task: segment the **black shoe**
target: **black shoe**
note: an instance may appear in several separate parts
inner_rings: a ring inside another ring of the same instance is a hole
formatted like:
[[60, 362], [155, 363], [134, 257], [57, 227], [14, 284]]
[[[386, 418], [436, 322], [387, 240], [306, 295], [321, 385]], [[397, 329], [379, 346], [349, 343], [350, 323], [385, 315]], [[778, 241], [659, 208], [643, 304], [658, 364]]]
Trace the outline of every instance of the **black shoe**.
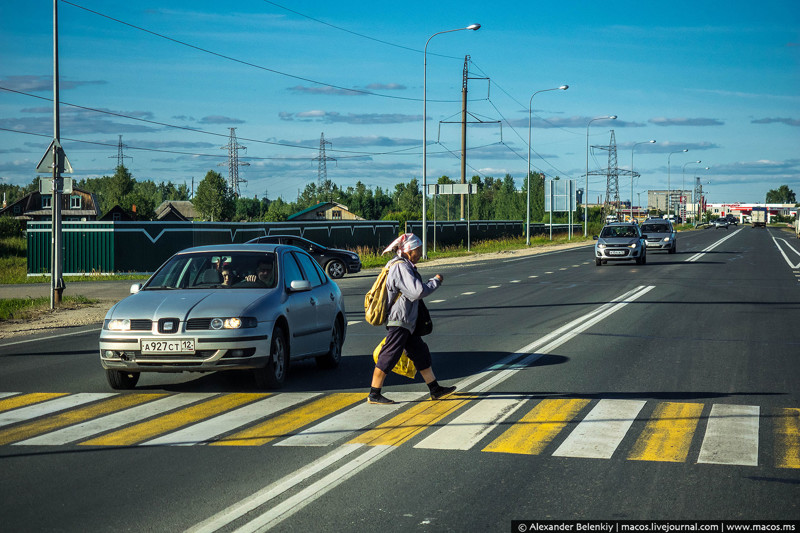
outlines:
[[444, 387], [439, 386], [435, 390], [431, 391], [431, 400], [438, 400], [446, 397], [453, 393], [456, 389], [456, 386]]
[[380, 404], [385, 405], [397, 403], [392, 400], [387, 398], [380, 394], [376, 395], [370, 394], [367, 398], [367, 402], [370, 404]]

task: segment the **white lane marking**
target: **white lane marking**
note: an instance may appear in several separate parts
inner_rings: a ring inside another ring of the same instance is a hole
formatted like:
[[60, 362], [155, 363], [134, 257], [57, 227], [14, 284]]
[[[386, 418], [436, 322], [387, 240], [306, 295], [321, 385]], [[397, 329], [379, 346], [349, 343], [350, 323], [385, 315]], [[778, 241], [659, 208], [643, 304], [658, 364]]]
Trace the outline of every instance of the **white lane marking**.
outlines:
[[348, 321], [347, 324], [348, 326], [360, 323], [363, 321], [359, 320], [351, 320], [353, 321]]
[[22, 393], [14, 392], [3, 392], [1, 393], [0, 394], [0, 398], [3, 398], [16, 395]]
[[510, 283], [519, 283], [522, 281], [520, 280], [511, 280]]
[[405, 407], [407, 402], [415, 401], [428, 394], [415, 392], [413, 393], [389, 393], [390, 398], [398, 403], [386, 405], [371, 405], [364, 402], [340, 414], [276, 443], [275, 446], [327, 446], [345, 438], [374, 423], [397, 410], [401, 407]]
[[327, 468], [349, 454], [363, 448], [363, 444], [345, 444], [306, 466], [290, 474], [239, 502], [229, 507], [187, 530], [187, 532], [198, 533], [210, 533], [218, 530], [274, 498], [290, 490], [310, 477]]
[[575, 428], [552, 455], [559, 457], [575, 457], [609, 459], [615, 451], [646, 402], [638, 400], [626, 400], [604, 399], [599, 402]]
[[712, 250], [721, 244], [735, 235], [738, 231], [742, 231], [739, 229], [730, 234], [709, 246], [700, 252], [686, 259], [685, 262], [695, 262], [704, 256], [708, 252]]
[[532, 279], [534, 278], [538, 278], [540, 276], [536, 275], [532, 275], [528, 277]]
[[759, 414], [760, 410], [758, 406], [714, 404], [711, 410], [705, 435], [697, 463], [758, 466], [758, 446]]
[[441, 303], [447, 301], [444, 299], [436, 299], [438, 300], [433, 300], [428, 303]]
[[97, 328], [95, 329], [90, 329], [73, 332], [66, 333], [44, 337], [40, 337], [5, 343], [0, 344], [0, 347], [4, 347], [33, 342], [42, 341], [64, 337], [101, 331], [101, 328]]
[[116, 395], [116, 393], [80, 393], [62, 397], [56, 398], [32, 405], [11, 410], [4, 413], [0, 414], [0, 427], [32, 419], [41, 416], [47, 415], [101, 399], [109, 398]]
[[322, 393], [286, 393], [269, 397], [192, 425], [183, 429], [142, 443], [142, 445], [193, 445], [207, 442], [223, 434], [271, 415], [320, 395]]
[[800, 255], [800, 253], [794, 248], [783, 238], [777, 239], [773, 235], [773, 241], [790, 268], [795, 269], [800, 268], [800, 262], [793, 264], [787, 255], [777, 241], [780, 240], [784, 242], [789, 249], [791, 249], [795, 254]]
[[502, 286], [498, 285], [495, 285], [491, 286], [487, 287], [487, 288], [492, 289], [499, 288]]
[[460, 294], [462, 295], [472, 295], [476, 293], [473, 291], [471, 292], [464, 292]]
[[243, 526], [235, 530], [235, 533], [249, 533], [265, 531], [269, 529], [274, 525], [292, 515], [337, 486], [397, 448], [393, 446], [373, 446], [367, 451], [291, 497], [276, 505]]
[[544, 273], [546, 274], [552, 274], [555, 272], [551, 271], [547, 271], [547, 272]]
[[62, 445], [87, 439], [101, 433], [150, 418], [201, 400], [211, 398], [208, 393], [183, 393], [178, 395], [166, 397], [105, 416], [29, 439], [15, 443], [14, 445]]

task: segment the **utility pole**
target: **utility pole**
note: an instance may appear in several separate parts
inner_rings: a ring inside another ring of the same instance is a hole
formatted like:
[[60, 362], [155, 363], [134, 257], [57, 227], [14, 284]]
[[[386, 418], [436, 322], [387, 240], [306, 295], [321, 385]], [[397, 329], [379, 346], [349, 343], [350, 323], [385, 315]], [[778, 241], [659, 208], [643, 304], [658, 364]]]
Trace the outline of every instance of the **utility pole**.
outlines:
[[324, 139], [324, 132], [322, 132], [320, 140], [319, 155], [312, 160], [318, 161], [318, 168], [317, 187], [318, 193], [322, 191], [324, 187], [327, 187], [327, 161], [336, 161], [336, 159], [332, 157], [328, 157], [326, 154], [326, 145], [332, 145], [332, 143]]
[[51, 232], [52, 236], [51, 275], [51, 309], [60, 307], [65, 286], [62, 271], [63, 262], [62, 251], [61, 216], [61, 201], [62, 181], [60, 173], [63, 165], [60, 143], [59, 90], [58, 34], [58, 0], [53, 0], [53, 39], [54, 47], [53, 51], [54, 57], [53, 85], [54, 95], [54, 131], [53, 154], [53, 190], [51, 200], [52, 215]]
[[[466, 146], [467, 124], [467, 105], [468, 79], [468, 63], [471, 57], [467, 54], [464, 61], [462, 89], [462, 111], [461, 150], [461, 183], [466, 184]], [[460, 194], [460, 219], [464, 221], [464, 207], [465, 209], [464, 195]]]

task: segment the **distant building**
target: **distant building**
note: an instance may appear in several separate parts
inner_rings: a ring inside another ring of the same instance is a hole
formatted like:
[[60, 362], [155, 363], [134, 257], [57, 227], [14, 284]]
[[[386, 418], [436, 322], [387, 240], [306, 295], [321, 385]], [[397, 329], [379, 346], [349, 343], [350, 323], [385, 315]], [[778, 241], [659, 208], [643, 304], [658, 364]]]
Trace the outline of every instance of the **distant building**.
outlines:
[[103, 221], [132, 221], [137, 220], [135, 216], [130, 214], [119, 205], [116, 205], [98, 219], [98, 220]]
[[291, 215], [286, 220], [306, 221], [319, 220], [365, 220], [350, 212], [346, 206], [335, 202], [322, 202]]
[[192, 221], [201, 217], [191, 201], [164, 201], [155, 209], [155, 219], [161, 221]]
[[[31, 221], [50, 221], [52, 217], [52, 195], [34, 191], [0, 210], [0, 216], [10, 216], [24, 222]], [[94, 194], [74, 187], [71, 194], [61, 194], [61, 213], [62, 221], [95, 221], [99, 219], [100, 213], [97, 200]]]

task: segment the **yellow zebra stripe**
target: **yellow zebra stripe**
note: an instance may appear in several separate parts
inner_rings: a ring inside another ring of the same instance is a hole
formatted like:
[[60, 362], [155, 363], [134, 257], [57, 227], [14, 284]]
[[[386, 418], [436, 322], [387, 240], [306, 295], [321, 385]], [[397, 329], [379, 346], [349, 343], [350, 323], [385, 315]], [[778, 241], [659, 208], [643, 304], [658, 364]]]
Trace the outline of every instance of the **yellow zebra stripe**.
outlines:
[[344, 408], [358, 401], [363, 401], [365, 397], [364, 393], [334, 393], [245, 430], [230, 435], [217, 441], [210, 443], [211, 446], [259, 446], [281, 437], [288, 436], [294, 431], [312, 422]]
[[23, 424], [0, 432], [0, 445], [3, 445], [23, 440], [107, 414], [118, 411], [141, 404], [166, 396], [166, 394], [160, 393], [158, 394], [129, 394], [117, 396], [105, 401], [85, 407], [72, 410], [40, 420]]
[[65, 396], [69, 393], [29, 393], [0, 400], [0, 412], [6, 411], [20, 407], [26, 406], [56, 398]]
[[658, 404], [644, 430], [633, 447], [628, 459], [632, 460], [674, 462], [685, 462], [687, 458], [692, 439], [698, 425], [703, 408], [703, 404], [689, 403], [664, 402]]
[[776, 440], [776, 451], [775, 456], [777, 468], [800, 468], [800, 409], [796, 408], [787, 408], [781, 410], [782, 414], [777, 417], [776, 422], [775, 436]]
[[545, 448], [556, 436], [590, 401], [586, 399], [554, 399], [550, 400], [543, 400], [511, 427], [481, 451], [535, 455], [541, 453]]
[[446, 399], [435, 401], [423, 401], [375, 428], [367, 431], [351, 440], [350, 443], [358, 443], [373, 446], [383, 445], [398, 446], [406, 442], [425, 429], [432, 426], [449, 414], [462, 407], [474, 398], [462, 396], [451, 396]]
[[174, 413], [166, 414], [151, 420], [145, 421], [123, 429], [82, 442], [81, 445], [120, 446], [137, 444], [195, 422], [209, 418], [232, 409], [262, 399], [270, 394], [262, 394], [244, 393], [240, 394], [226, 394], [180, 410]]

